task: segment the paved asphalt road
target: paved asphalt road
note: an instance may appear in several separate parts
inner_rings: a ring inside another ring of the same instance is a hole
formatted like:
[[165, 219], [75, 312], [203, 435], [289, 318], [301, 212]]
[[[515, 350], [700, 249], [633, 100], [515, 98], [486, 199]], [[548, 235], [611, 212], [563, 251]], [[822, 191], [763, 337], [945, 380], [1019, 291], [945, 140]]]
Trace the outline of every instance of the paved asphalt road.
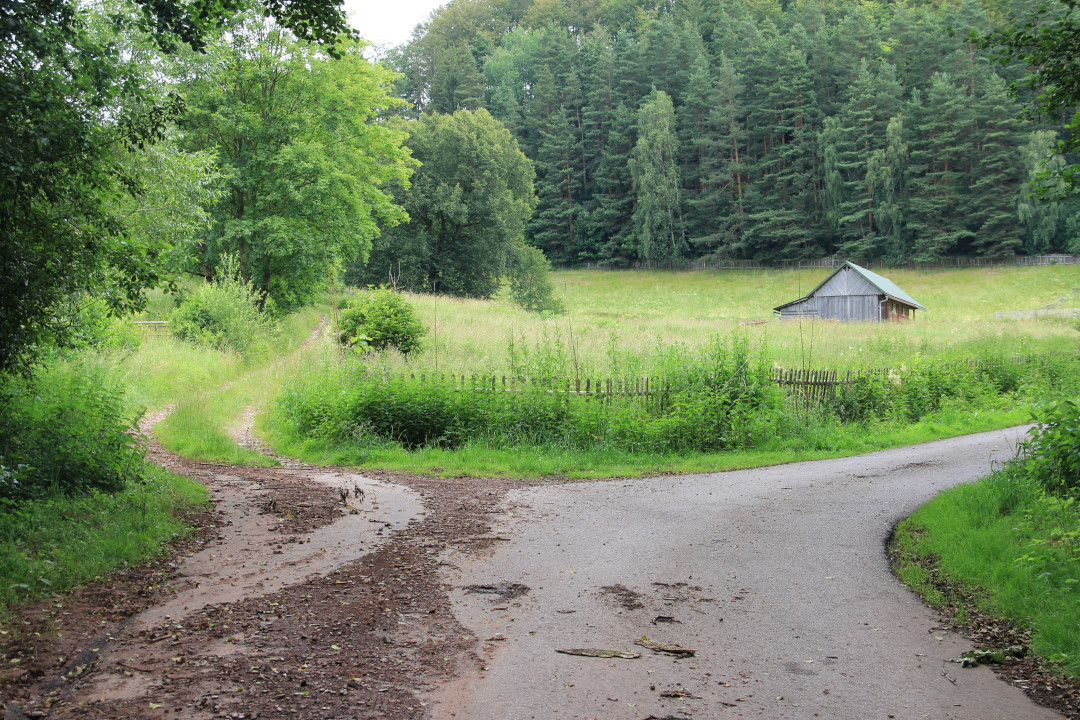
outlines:
[[[428, 699], [435, 719], [512, 720], [531, 718], [803, 718], [966, 718], [982, 720], [1056, 717], [984, 668], [966, 670], [946, 661], [971, 648], [967, 641], [937, 627], [938, 617], [892, 576], [884, 547], [892, 526], [939, 490], [986, 475], [992, 461], [1009, 458], [1022, 429], [1016, 428], [848, 458], [717, 474], [567, 484], [514, 491], [494, 532], [509, 540], [484, 557], [448, 555], [444, 572], [459, 619], [483, 641], [486, 671], [472, 672]], [[696, 649], [696, 656], [679, 659], [632, 644], [642, 637]], [[642, 652], [639, 659], [605, 659], [556, 653], [568, 647]]]

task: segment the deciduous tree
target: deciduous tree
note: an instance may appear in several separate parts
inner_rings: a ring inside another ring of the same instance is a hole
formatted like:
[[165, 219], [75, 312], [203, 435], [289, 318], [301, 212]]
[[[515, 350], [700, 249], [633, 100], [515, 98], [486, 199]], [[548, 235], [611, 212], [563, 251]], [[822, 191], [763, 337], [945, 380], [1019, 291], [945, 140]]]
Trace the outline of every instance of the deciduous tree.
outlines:
[[381, 235], [366, 268], [354, 268], [350, 279], [359, 283], [383, 283], [391, 272], [400, 276], [399, 285], [418, 291], [428, 290], [467, 297], [487, 298], [496, 293], [516, 246], [522, 241], [526, 224], [536, 203], [533, 187], [533, 167], [508, 131], [484, 109], [474, 111], [460, 110], [452, 115], [424, 115], [418, 120], [396, 125], [409, 133], [408, 146], [421, 164], [407, 190], [399, 186], [398, 198], [408, 212], [410, 221]]
[[247, 16], [193, 68], [194, 79], [187, 85], [188, 110], [184, 123], [190, 148], [216, 152], [224, 175], [224, 197], [215, 210], [214, 224], [199, 248], [199, 271], [210, 279], [224, 253], [236, 254], [243, 276], [285, 309], [307, 302], [338, 266], [365, 259], [381, 226], [393, 226], [407, 217], [385, 188], [389, 182], [405, 183], [411, 168], [402, 132], [375, 121], [381, 113], [400, 103], [388, 95], [390, 72], [366, 62], [357, 46], [342, 49], [337, 59], [324, 55], [278, 26], [259, 17]]

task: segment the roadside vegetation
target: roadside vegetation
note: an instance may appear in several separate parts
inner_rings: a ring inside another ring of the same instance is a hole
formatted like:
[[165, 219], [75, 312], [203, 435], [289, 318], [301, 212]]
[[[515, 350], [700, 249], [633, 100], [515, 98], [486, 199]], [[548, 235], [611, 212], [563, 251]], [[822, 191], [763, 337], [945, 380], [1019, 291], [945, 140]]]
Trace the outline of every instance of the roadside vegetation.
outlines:
[[[383, 465], [414, 472], [572, 476], [637, 475], [662, 471], [702, 471], [849, 454], [1022, 423], [1033, 406], [1080, 390], [1075, 327], [1059, 321], [994, 321], [993, 311], [1041, 304], [1068, 294], [1080, 275], [1075, 268], [943, 270], [922, 279], [919, 291], [936, 299], [933, 311], [907, 324], [778, 323], [739, 325], [800, 289], [799, 271], [667, 273], [586, 272], [558, 273], [571, 309], [569, 316], [530, 316], [508, 303], [412, 296], [426, 332], [404, 352], [355, 347], [345, 354], [311, 355], [303, 372], [295, 374], [265, 420], [264, 429], [277, 449], [310, 461]], [[807, 401], [799, 388], [784, 388], [771, 381], [778, 367], [869, 370], [820, 400]], [[806, 278], [803, 293], [823, 278], [823, 271]]]
[[[242, 340], [246, 355], [214, 336], [182, 341], [163, 331], [134, 329], [129, 320], [111, 321], [103, 317], [85, 333], [86, 344], [72, 351], [56, 352], [42, 362], [32, 377], [7, 377], [0, 402], [0, 621], [10, 605], [56, 593], [107, 575], [115, 567], [140, 562], [188, 532], [182, 515], [206, 502], [206, 490], [201, 484], [169, 472], [146, 461], [146, 438], [130, 431], [143, 414], [173, 407], [173, 411], [153, 432], [166, 447], [189, 457], [235, 463], [270, 465], [271, 459], [236, 445], [226, 431], [246, 407], [265, 400], [277, 386], [286, 361], [321, 320], [318, 308], [309, 308], [284, 318], [250, 317], [250, 298], [229, 288], [193, 285], [183, 295], [202, 306], [217, 291], [226, 297], [212, 300], [221, 317], [245, 316], [261, 330], [255, 334], [247, 326]], [[174, 298], [155, 292], [143, 317], [169, 319], [178, 312]]]
[[1038, 414], [1039, 425], [1030, 432], [1015, 460], [980, 482], [950, 489], [926, 504], [898, 526], [891, 549], [899, 577], [931, 604], [950, 610], [961, 624], [978, 612], [1004, 627], [1014, 625], [1030, 633], [1030, 648], [1048, 667], [1073, 678], [1080, 678], [1080, 434], [1080, 407], [1070, 400], [1045, 406]]

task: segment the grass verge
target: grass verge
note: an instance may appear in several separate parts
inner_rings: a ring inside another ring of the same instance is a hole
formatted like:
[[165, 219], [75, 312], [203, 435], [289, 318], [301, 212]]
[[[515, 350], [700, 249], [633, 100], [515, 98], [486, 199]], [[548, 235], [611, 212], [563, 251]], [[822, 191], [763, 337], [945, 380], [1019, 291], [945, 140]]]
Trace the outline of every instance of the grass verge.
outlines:
[[288, 429], [279, 413], [272, 412], [260, 417], [259, 430], [277, 452], [312, 464], [358, 466], [448, 477], [461, 476], [483, 477], [558, 478], [644, 477], [653, 475], [713, 472], [752, 468], [787, 463], [849, 456], [1019, 425], [1031, 419], [1027, 409], [1016, 408], [976, 411], [945, 408], [918, 423], [900, 426], [889, 423], [804, 423], [804, 432], [796, 436], [777, 437], [764, 447], [719, 452], [635, 453], [603, 448], [581, 450], [554, 445], [522, 446], [502, 449], [478, 440], [456, 449], [429, 447], [409, 450], [394, 442], [378, 442], [366, 437], [343, 442], [338, 439], [299, 437]]
[[131, 482], [127, 488], [114, 494], [98, 493], [76, 497], [57, 495], [6, 507], [0, 515], [0, 623], [7, 624], [9, 607], [41, 597], [62, 592], [106, 574], [115, 567], [140, 562], [160, 551], [170, 541], [189, 531], [178, 515], [179, 510], [206, 502], [207, 490], [200, 484], [153, 466], [147, 466], [145, 482]]
[[950, 489], [930, 501], [898, 525], [891, 548], [896, 574], [930, 604], [950, 612], [956, 622], [963, 623], [976, 614], [1029, 630], [1031, 650], [1042, 658], [1045, 665], [1073, 679], [1080, 679], [1080, 506], [1074, 498], [1051, 495], [1017, 468], [1009, 467], [979, 482]]
[[[229, 353], [199, 346], [198, 351], [225, 371], [215, 374], [212, 385], [203, 374], [197, 374], [181, 386], [169, 381], [167, 390], [156, 395], [144, 390], [142, 398], [151, 407], [174, 403], [175, 407], [171, 414], [155, 427], [154, 434], [166, 449], [196, 460], [242, 465], [269, 466], [277, 463], [263, 454], [238, 446], [228, 431], [237, 424], [244, 410], [252, 405], [261, 406], [275, 393], [282, 380], [292, 372], [297, 361], [296, 351], [321, 320], [318, 309], [308, 308], [287, 318], [282, 324], [279, 342], [269, 351], [247, 362], [228, 362]], [[161, 369], [174, 368], [184, 372], [191, 349], [189, 344], [163, 338], [157, 342], [169, 349], [147, 348], [146, 357], [153, 358], [152, 371], [135, 356], [133, 364], [139, 377], [157, 376]], [[176, 376], [165, 371], [169, 379]], [[141, 383], [144, 388], [153, 383]]]

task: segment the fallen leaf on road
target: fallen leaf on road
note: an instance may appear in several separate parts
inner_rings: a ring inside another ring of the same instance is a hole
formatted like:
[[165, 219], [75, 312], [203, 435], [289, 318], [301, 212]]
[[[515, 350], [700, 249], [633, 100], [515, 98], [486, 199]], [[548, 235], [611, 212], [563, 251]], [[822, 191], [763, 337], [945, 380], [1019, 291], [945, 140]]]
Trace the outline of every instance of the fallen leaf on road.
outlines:
[[667, 698], [685, 698], [702, 699], [702, 696], [695, 695], [685, 688], [681, 688], [679, 689], [660, 692], [660, 697]]

